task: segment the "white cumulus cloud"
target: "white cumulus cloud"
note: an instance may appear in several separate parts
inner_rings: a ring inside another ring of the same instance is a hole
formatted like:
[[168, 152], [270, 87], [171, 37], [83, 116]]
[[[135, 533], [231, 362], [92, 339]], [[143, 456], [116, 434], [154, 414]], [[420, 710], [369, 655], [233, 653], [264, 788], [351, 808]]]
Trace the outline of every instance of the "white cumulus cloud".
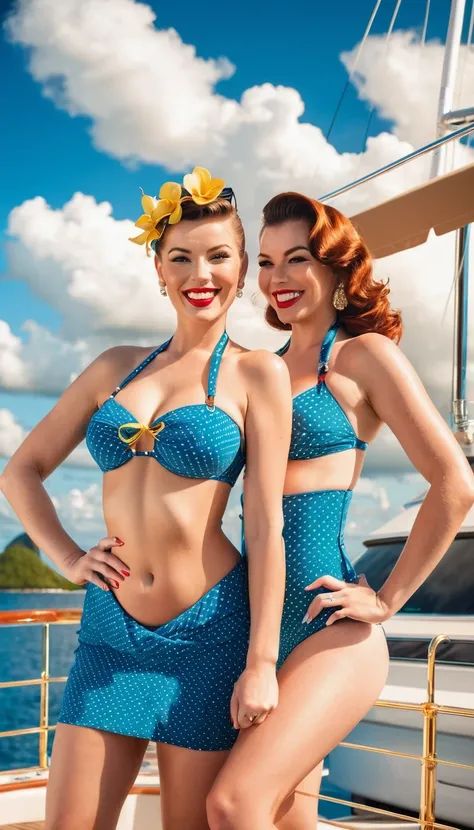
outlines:
[[[434, 110], [439, 94], [445, 46], [438, 40], [427, 41], [422, 49], [417, 33], [410, 31], [394, 31], [388, 44], [383, 36], [372, 36], [368, 38], [357, 65], [354, 80], [360, 98], [376, 108], [381, 116], [393, 122], [394, 134], [418, 147], [433, 140]], [[454, 96], [456, 109], [471, 106], [474, 99], [474, 51], [463, 44], [460, 51], [459, 68]], [[342, 60], [349, 71], [353, 68], [357, 52], [356, 48], [342, 55]]]
[[32, 76], [42, 85], [43, 93], [71, 115], [87, 115], [92, 121], [91, 133], [96, 146], [116, 157], [165, 164], [178, 169], [188, 163], [191, 155], [209, 152], [218, 153], [227, 124], [233, 120], [238, 109], [235, 103], [215, 94], [214, 85], [233, 74], [233, 67], [227, 59], [203, 60], [197, 56], [194, 46], [185, 44], [173, 29], [160, 31], [154, 28], [155, 15], [149, 6], [132, 0], [67, 0], [59, 4], [54, 0], [21, 0], [6, 24], [11, 40], [31, 49], [29, 66]]

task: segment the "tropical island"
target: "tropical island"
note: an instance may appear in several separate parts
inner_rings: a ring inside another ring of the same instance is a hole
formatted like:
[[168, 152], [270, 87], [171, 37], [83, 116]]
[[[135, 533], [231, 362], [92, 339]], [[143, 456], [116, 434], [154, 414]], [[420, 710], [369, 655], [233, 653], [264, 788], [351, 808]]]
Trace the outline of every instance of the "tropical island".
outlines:
[[71, 583], [41, 560], [39, 549], [26, 533], [22, 533], [11, 541], [0, 555], [0, 590], [49, 590], [53, 589], [75, 590], [81, 587]]

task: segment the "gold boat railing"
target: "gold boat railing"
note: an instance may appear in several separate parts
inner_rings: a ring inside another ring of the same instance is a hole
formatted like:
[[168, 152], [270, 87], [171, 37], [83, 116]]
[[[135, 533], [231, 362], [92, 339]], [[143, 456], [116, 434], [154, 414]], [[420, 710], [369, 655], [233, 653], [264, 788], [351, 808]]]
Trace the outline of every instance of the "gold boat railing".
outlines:
[[[394, 819], [416, 825], [421, 830], [459, 830], [459, 828], [436, 821], [435, 812], [437, 777], [437, 769], [439, 765], [474, 771], [474, 765], [439, 759], [436, 753], [437, 719], [440, 714], [474, 719], [474, 709], [441, 705], [435, 702], [435, 672], [437, 652], [440, 643], [452, 641], [441, 633], [433, 639], [429, 645], [427, 661], [427, 701], [417, 704], [380, 700], [375, 703], [375, 707], [419, 712], [423, 719], [423, 751], [421, 755], [406, 753], [344, 741], [338, 745], [349, 749], [418, 761], [421, 765], [421, 783], [419, 817], [327, 795], [319, 795], [320, 800], [377, 815], [384, 819]], [[0, 611], [0, 625], [42, 625], [42, 665], [40, 677], [26, 680], [0, 681], [0, 689], [40, 685], [39, 726], [0, 732], [0, 738], [38, 734], [38, 765], [21, 769], [0, 771], [0, 775], [19, 776], [23, 774], [48, 770], [47, 746], [49, 733], [55, 730], [56, 726], [49, 723], [49, 684], [65, 682], [67, 677], [50, 677], [50, 625], [78, 623], [83, 611], [74, 609], [62, 610], [52, 609], [48, 610]], [[13, 784], [0, 784], [0, 794], [6, 790], [42, 786], [46, 782], [34, 780], [20, 781]], [[159, 786], [141, 786], [132, 788], [133, 793], [150, 794], [159, 794]], [[326, 824], [339, 828], [354, 830], [354, 824], [331, 819], [323, 819]], [[302, 794], [311, 797], [308, 793], [296, 790]]]

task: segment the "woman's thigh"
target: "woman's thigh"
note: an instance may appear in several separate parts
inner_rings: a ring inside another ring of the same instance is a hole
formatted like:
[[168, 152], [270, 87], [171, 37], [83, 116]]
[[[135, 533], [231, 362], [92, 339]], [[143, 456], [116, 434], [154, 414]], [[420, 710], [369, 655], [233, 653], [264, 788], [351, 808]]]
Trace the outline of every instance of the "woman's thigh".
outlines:
[[114, 830], [123, 804], [139, 770], [148, 741], [89, 728], [58, 723], [53, 748], [46, 801], [46, 830]]
[[199, 751], [160, 743], [156, 745], [160, 776], [161, 806], [163, 830], [209, 830], [206, 815], [206, 799], [220, 770], [228, 757], [230, 751]]
[[265, 830], [272, 827], [283, 804], [303, 780], [351, 730], [369, 710], [381, 692], [388, 673], [388, 653], [384, 634], [380, 627], [347, 620], [343, 620], [314, 634], [295, 648], [279, 672], [280, 694], [278, 707], [262, 724], [242, 731], [232, 752], [217, 780], [209, 800], [210, 828], [226, 827]]

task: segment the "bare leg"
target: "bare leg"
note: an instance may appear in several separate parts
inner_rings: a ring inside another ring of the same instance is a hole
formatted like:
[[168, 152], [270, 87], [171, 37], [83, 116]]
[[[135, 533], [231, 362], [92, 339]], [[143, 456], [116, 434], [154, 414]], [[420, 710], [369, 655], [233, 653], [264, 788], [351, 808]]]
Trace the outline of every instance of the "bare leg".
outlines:
[[200, 751], [159, 743], [157, 747], [157, 752], [160, 775], [162, 820], [164, 830], [209, 830], [206, 814], [206, 799], [222, 766], [229, 755], [229, 751]]
[[336, 624], [316, 633], [298, 646], [291, 654], [280, 671], [280, 700], [277, 709], [260, 725], [242, 731], [235, 747], [217, 779], [208, 799], [208, 817], [211, 830], [274, 830], [279, 810], [303, 780], [350, 731], [370, 709], [383, 688], [388, 673], [388, 653], [383, 631], [378, 627], [343, 619]]
[[148, 741], [93, 729], [58, 723], [53, 748], [46, 802], [46, 830], [114, 830], [123, 804], [139, 770]]

